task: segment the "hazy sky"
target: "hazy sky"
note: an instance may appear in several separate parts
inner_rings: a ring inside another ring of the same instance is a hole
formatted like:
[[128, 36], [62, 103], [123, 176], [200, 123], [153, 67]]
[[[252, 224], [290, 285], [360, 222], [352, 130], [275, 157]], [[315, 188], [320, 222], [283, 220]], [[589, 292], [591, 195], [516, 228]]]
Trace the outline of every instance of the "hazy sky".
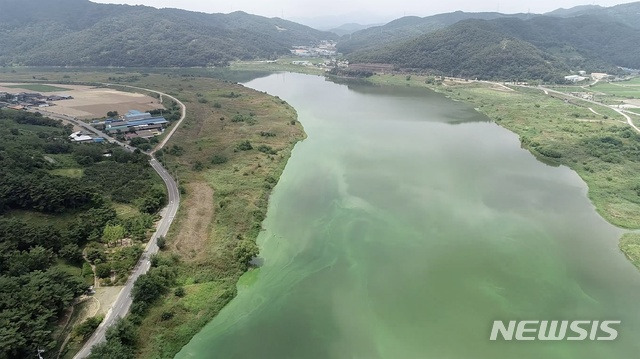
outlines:
[[359, 19], [392, 19], [405, 15], [413, 15], [424, 16], [459, 10], [472, 12], [485, 11], [497, 11], [505, 13], [527, 12], [540, 13], [547, 12], [561, 7], [565, 8], [587, 4], [609, 6], [632, 1], [600, 0], [596, 1], [588, 0], [462, 0], [436, 1], [412, 0], [253, 0], [233, 0], [229, 1], [213, 0], [91, 0], [102, 3], [139, 4], [162, 8], [167, 7], [212, 13], [220, 12], [225, 13], [240, 10], [250, 13], [270, 17], [283, 17], [287, 19], [296, 19], [322, 17], [336, 15], [345, 15], [345, 22]]

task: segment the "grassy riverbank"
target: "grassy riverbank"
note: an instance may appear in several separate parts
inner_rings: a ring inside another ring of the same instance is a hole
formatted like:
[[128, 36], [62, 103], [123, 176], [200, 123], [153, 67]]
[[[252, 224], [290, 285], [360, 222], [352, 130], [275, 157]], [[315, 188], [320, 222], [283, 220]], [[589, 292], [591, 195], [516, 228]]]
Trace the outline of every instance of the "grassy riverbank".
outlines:
[[237, 281], [247, 268], [246, 260], [256, 248], [255, 241], [266, 213], [269, 194], [280, 176], [295, 144], [306, 136], [294, 109], [282, 100], [237, 85], [204, 78], [192, 78], [185, 81], [180, 78], [166, 88], [181, 86], [180, 99], [187, 102], [188, 116], [182, 128], [176, 132], [163, 156], [168, 168], [178, 175], [181, 187], [185, 190], [178, 219], [170, 231], [166, 256], [179, 256], [179, 273], [175, 288], [184, 288], [185, 296], [175, 295], [175, 289], [150, 310], [141, 327], [139, 345], [139, 358], [171, 358], [184, 345], [234, 297]]
[[24, 81], [39, 81], [52, 84], [105, 82], [149, 88], [168, 93], [183, 101], [187, 107], [187, 118], [166, 146], [157, 156], [177, 179], [182, 192], [180, 210], [167, 238], [165, 248], [160, 254], [158, 263], [170, 263], [177, 275], [163, 295], [158, 297], [143, 316], [133, 316], [132, 320], [136, 325], [136, 338], [133, 347], [138, 358], [171, 358], [235, 296], [237, 280], [249, 267], [246, 262], [258, 251], [255, 241], [266, 213], [269, 195], [279, 178], [296, 143], [306, 137], [294, 109], [281, 99], [248, 89], [232, 82], [201, 77], [185, 72], [168, 70], [164, 73], [130, 72], [80, 69], [76, 70], [12, 69], [0, 69], [0, 77], [7, 80]]
[[[542, 161], [552, 165], [565, 165], [577, 172], [589, 187], [588, 195], [597, 210], [607, 221], [622, 228], [635, 229], [640, 228], [640, 182], [636, 179], [640, 171], [640, 135], [627, 124], [622, 116], [611, 109], [560, 95], [547, 95], [542, 90], [519, 87], [510, 87], [487, 83], [449, 80], [439, 84], [434, 78], [419, 76], [382, 75], [369, 78], [370, 83], [383, 85], [425, 87], [444, 94], [452, 99], [467, 102], [501, 126], [519, 135], [522, 145]], [[636, 258], [633, 264], [640, 265], [629, 238], [625, 237], [620, 246], [629, 258]]]

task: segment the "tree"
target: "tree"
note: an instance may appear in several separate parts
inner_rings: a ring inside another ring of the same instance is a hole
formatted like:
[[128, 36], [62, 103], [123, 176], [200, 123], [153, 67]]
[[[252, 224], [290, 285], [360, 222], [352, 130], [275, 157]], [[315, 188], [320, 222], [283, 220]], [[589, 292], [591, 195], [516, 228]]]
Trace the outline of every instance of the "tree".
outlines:
[[234, 251], [235, 256], [237, 261], [244, 267], [248, 267], [250, 261], [259, 254], [259, 250], [255, 242], [248, 240], [240, 240], [238, 244]]
[[111, 276], [111, 272], [112, 270], [110, 265], [106, 263], [102, 263], [95, 266], [95, 273], [98, 278], [107, 278]]
[[119, 241], [123, 240], [125, 233], [125, 228], [121, 225], [106, 225], [103, 231], [102, 241], [106, 243], [110, 246], [115, 245]]
[[165, 248], [166, 246], [166, 240], [164, 236], [161, 236], [157, 238], [157, 245], [161, 250]]
[[118, 112], [119, 111], [110, 111], [108, 112], [107, 113], [107, 117], [117, 117], [119, 115]]
[[108, 329], [106, 333], [106, 337], [107, 341], [118, 341], [124, 345], [131, 347], [135, 345], [137, 338], [136, 328], [130, 320], [126, 319], [120, 319], [117, 323]]
[[68, 262], [72, 264], [79, 264], [82, 260], [82, 252], [80, 248], [79, 248], [77, 244], [72, 243], [66, 245], [62, 247], [58, 253], [59, 256], [64, 259]]
[[133, 349], [124, 345], [120, 342], [116, 340], [117, 341], [107, 341], [99, 344], [93, 347], [90, 356], [87, 358], [92, 359], [131, 359], [135, 358]]
[[88, 339], [88, 338], [95, 330], [100, 324], [104, 318], [101, 316], [95, 316], [89, 318], [82, 323], [74, 329], [74, 334], [84, 340]]

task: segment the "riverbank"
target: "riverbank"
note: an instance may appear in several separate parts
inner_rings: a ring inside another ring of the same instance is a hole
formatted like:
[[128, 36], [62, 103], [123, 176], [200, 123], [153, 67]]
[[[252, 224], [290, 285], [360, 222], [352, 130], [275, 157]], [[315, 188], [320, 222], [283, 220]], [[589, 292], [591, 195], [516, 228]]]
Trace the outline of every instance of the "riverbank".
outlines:
[[179, 80], [169, 86], [182, 87], [181, 99], [187, 100], [190, 114], [185, 123], [168, 144], [168, 150], [159, 154], [173, 173], [177, 173], [184, 192], [184, 201], [176, 222], [168, 236], [166, 257], [179, 257], [179, 272], [175, 287], [154, 306], [142, 322], [140, 333], [138, 358], [171, 358], [235, 296], [237, 283], [241, 275], [249, 269], [248, 262], [258, 251], [255, 241], [265, 217], [270, 193], [280, 177], [296, 143], [306, 137], [294, 109], [283, 100], [231, 83], [202, 78], [192, 78], [186, 82]]
[[[470, 103], [480, 112], [486, 115], [497, 124], [517, 134], [523, 146], [542, 161], [551, 165], [564, 165], [577, 172], [589, 187], [588, 195], [599, 214], [609, 222], [621, 228], [630, 229], [640, 229], [640, 186], [636, 179], [640, 171], [640, 135], [627, 124], [622, 116], [606, 106], [600, 106], [557, 94], [546, 94], [539, 89], [504, 85], [486, 82], [478, 82], [449, 79], [442, 82], [433, 77], [410, 75], [376, 75], [367, 80], [374, 84], [388, 86], [402, 86], [423, 87], [443, 94], [452, 99]], [[629, 251], [630, 246], [621, 244], [620, 248], [629, 257], [633, 256]]]

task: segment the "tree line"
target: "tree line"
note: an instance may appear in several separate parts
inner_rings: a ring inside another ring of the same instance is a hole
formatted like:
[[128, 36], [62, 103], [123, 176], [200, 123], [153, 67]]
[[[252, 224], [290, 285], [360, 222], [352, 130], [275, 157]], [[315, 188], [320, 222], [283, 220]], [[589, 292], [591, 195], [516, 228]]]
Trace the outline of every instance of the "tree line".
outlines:
[[[149, 165], [147, 155], [140, 153], [129, 153], [111, 144], [77, 144], [69, 142], [70, 127], [36, 113], [0, 110], [0, 220], [0, 358], [22, 358], [34, 356], [38, 350], [52, 351], [57, 344], [52, 335], [58, 318], [89, 285], [81, 276], [72, 274], [67, 268], [83, 268], [83, 249], [89, 247], [105, 248], [105, 227], [122, 226], [122, 235], [143, 240], [152, 224], [151, 215], [164, 205], [166, 198], [162, 184]], [[127, 218], [119, 218], [113, 203], [124, 203], [137, 206], [142, 214]], [[83, 174], [79, 177], [56, 174], [56, 169], [78, 168]], [[121, 259], [127, 265], [136, 261], [140, 253], [133, 250], [131, 257]]]

